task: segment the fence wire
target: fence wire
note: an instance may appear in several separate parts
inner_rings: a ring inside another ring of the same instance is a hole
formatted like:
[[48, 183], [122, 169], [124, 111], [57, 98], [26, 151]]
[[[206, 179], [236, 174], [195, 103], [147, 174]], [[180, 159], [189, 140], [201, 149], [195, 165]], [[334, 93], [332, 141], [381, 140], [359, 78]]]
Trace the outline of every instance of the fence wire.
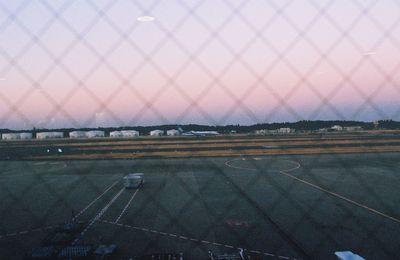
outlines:
[[[41, 1], [0, 1], [0, 129], [87, 128], [121, 126], [202, 124], [206, 125], [251, 124], [279, 121], [318, 120], [322, 119], [357, 120], [398, 119], [400, 114], [398, 99], [400, 92], [400, 2], [395, 0], [253, 1], [246, 0], [194, 1]], [[2, 161], [1, 197], [6, 198], [0, 209], [0, 254], [10, 259], [18, 250], [21, 257], [29, 256], [41, 249], [68, 255], [69, 249], [62, 242], [64, 238], [55, 246], [49, 242], [57, 234], [74, 237], [71, 246], [80, 245], [83, 252], [85, 245], [115, 244], [123, 249], [117, 258], [163, 253], [182, 254], [192, 259], [234, 253], [239, 257], [241, 250], [253, 259], [288, 258], [307, 259], [333, 257], [334, 251], [344, 251], [349, 248], [380, 259], [393, 259], [397, 257], [396, 243], [387, 237], [397, 230], [400, 217], [394, 205], [399, 197], [389, 198], [377, 188], [388, 185], [387, 179], [365, 180], [359, 168], [363, 160], [372, 161], [377, 172], [383, 171], [397, 184], [398, 165], [380, 153], [348, 158], [339, 154], [315, 155], [310, 160], [303, 156], [260, 158], [245, 153], [238, 159], [207, 158], [122, 160]], [[137, 194], [120, 192], [120, 176], [132, 169], [156, 171]], [[330, 180], [317, 178], [315, 173], [326, 164], [339, 169], [340, 174]], [[82, 226], [73, 236], [58, 225], [72, 219]], [[332, 203], [336, 206], [335, 216], [327, 216]], [[337, 219], [331, 226], [323, 221], [332, 217]], [[41, 201], [28, 202], [32, 193]], [[366, 200], [351, 189], [369, 195]], [[227, 143], [234, 142], [236, 137], [228, 137]], [[18, 171], [17, 180], [9, 179]], [[35, 149], [28, 145], [17, 149]], [[198, 139], [197, 146], [208, 140]], [[297, 163], [300, 168], [289, 169]], [[114, 203], [121, 199], [127, 203]], [[52, 150], [58, 143], [49, 146]]]

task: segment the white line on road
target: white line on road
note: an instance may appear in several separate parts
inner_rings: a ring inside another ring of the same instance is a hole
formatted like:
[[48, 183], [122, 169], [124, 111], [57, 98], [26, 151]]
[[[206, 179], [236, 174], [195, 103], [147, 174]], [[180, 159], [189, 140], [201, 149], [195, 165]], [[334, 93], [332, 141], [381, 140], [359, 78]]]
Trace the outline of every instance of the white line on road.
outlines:
[[75, 245], [85, 234], [96, 221], [99, 221], [102, 216], [108, 209], [117, 199], [122, 193], [125, 189], [124, 186], [110, 201], [92, 220], [89, 224], [80, 234], [73, 242], [72, 245]]
[[[344, 196], [334, 192], [326, 189], [317, 185], [304, 180], [297, 177], [289, 173], [290, 172], [300, 168], [301, 164], [295, 161], [289, 160], [284, 160], [296, 164], [296, 166], [292, 168], [278, 171], [281, 174], [291, 178], [302, 183], [312, 187], [330, 195], [345, 201], [356, 206], [367, 210], [375, 214], [383, 217], [398, 223], [400, 223], [400, 219], [394, 217], [384, 213], [360, 203], [350, 199]], [[234, 160], [229, 160], [225, 162], [225, 165], [232, 168], [247, 170], [251, 170], [255, 171], [258, 169], [251, 168], [247, 168], [234, 166], [229, 163], [235, 161], [239, 160], [241, 159], [232, 159]]]
[[[207, 241], [208, 240], [201, 240], [184, 236], [169, 233], [157, 231], [150, 229], [138, 227], [133, 226], [124, 224], [116, 223], [110, 221], [104, 220], [101, 221], [101, 222], [113, 225], [121, 226], [127, 228], [129, 228], [141, 231], [153, 233], [156, 233], [160, 235], [174, 237], [178, 239], [187, 240], [197, 243], [211, 244], [216, 246], [220, 246], [233, 249], [236, 247], [230, 245]], [[249, 250], [241, 248], [236, 248], [236, 249], [241, 250], [241, 249], [250, 252], [262, 255], [274, 257], [276, 256], [280, 258], [287, 259], [292, 259], [289, 257], [285, 256], [281, 256], [269, 253], [259, 251], [255, 250]]]
[[128, 208], [134, 198], [139, 190], [140, 189], [137, 189], [132, 196], [124, 208], [120, 214], [114, 222], [114, 223], [118, 223], [122, 216]]
[[345, 201], [359, 207], [367, 210], [375, 214], [379, 215], [383, 217], [391, 220], [395, 222], [400, 223], [400, 219], [393, 217], [374, 209], [343, 196], [339, 194], [326, 189], [314, 184], [299, 178], [288, 173], [284, 171], [280, 171], [280, 173], [286, 176], [296, 180], [312, 187], [328, 194]]
[[81, 215], [90, 207], [104, 195], [120, 181], [118, 180], [116, 181], [112, 184], [102, 193], [90, 203], [75, 216], [73, 217], [72, 221], [74, 221]]

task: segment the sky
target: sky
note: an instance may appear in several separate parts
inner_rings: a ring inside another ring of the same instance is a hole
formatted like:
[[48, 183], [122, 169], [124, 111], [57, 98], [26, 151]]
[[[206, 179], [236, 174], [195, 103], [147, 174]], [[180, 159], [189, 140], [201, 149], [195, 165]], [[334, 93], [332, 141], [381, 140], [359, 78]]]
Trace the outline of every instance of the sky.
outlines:
[[[396, 0], [313, 0], [242, 0], [155, 0], [98, 0], [94, 1], [46, 0], [0, 0], [0, 128], [22, 129], [35, 128], [84, 127], [199, 123], [215, 125], [312, 120], [359, 120], [400, 119], [400, 3]], [[142, 16], [153, 16], [153, 21], [139, 21]]]

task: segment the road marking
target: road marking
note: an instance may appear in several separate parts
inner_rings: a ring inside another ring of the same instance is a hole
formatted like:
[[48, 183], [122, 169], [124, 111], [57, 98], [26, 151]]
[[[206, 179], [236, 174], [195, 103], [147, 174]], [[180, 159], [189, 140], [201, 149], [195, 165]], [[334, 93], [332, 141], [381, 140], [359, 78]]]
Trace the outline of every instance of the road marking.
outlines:
[[96, 221], [99, 221], [102, 216], [108, 209], [117, 199], [122, 193], [125, 189], [124, 186], [109, 202], [92, 220], [89, 224], [79, 235], [73, 242], [72, 245], [75, 245], [85, 234], [90, 228], [92, 226], [93, 226]]
[[52, 226], [47, 226], [45, 227], [32, 229], [30, 230], [25, 230], [17, 232], [7, 233], [9, 234], [0, 235], [0, 239], [6, 237], [16, 236], [19, 235], [23, 235], [33, 232], [43, 231], [43, 230], [55, 228]]
[[[207, 241], [208, 240], [201, 240], [193, 238], [190, 238], [186, 236], [178, 235], [170, 233], [163, 232], [145, 228], [128, 225], [126, 224], [116, 223], [109, 221], [105, 220], [101, 220], [101, 222], [106, 223], [111, 225], [115, 225], [133, 229], [146, 232], [156, 233], [160, 235], [168, 236], [173, 237], [180, 239], [187, 240], [197, 243], [211, 244], [217, 246], [222, 246], [228, 248], [235, 249], [235, 248], [236, 247], [230, 245]], [[252, 253], [268, 256], [274, 257], [277, 256], [284, 259], [290, 259], [290, 257], [284, 256], [279, 256], [271, 253], [263, 252], [256, 250], [251, 250], [245, 249], [238, 247], [236, 249], [241, 250], [248, 251]]]
[[[231, 159], [233, 160], [229, 160], [225, 162], [225, 165], [231, 168], [239, 169], [240, 170], [244, 170], [257, 171], [257, 169], [244, 167], [233, 166], [231, 163], [231, 162], [239, 160], [239, 159]], [[240, 159], [242, 160], [245, 160], [245, 158]]]
[[[297, 164], [295, 167], [288, 169], [277, 171], [281, 174], [291, 178], [302, 183], [312, 187], [328, 194], [335, 197], [345, 201], [356, 206], [367, 210], [375, 214], [388, 219], [395, 222], [400, 223], [400, 219], [394, 217], [367, 206], [363, 204], [350, 199], [344, 196], [334, 192], [326, 189], [317, 185], [304, 180], [297, 177], [289, 173], [290, 172], [300, 168], [301, 164], [298, 162], [290, 160], [284, 160], [286, 161]], [[225, 165], [232, 168], [247, 170], [251, 170], [255, 171], [258, 169], [251, 168], [247, 168], [234, 166], [229, 163], [235, 161], [240, 160], [238, 159], [233, 159], [225, 162]]]
[[101, 194], [90, 203], [75, 216], [72, 219], [72, 221], [74, 221], [81, 215], [90, 207], [104, 195], [120, 181], [118, 180], [116, 181], [112, 184]]
[[288, 173], [284, 171], [280, 171], [280, 173], [286, 176], [303, 183], [321, 191], [340, 199], [359, 207], [367, 210], [371, 212], [398, 223], [400, 223], [400, 219], [391, 216], [374, 209], [363, 204], [357, 202], [339, 194], [326, 189], [314, 184], [299, 178]]
[[121, 213], [114, 222], [114, 223], [118, 223], [122, 216], [125, 212], [136, 195], [139, 190], [140, 189], [137, 189], [132, 196], [124, 208]]

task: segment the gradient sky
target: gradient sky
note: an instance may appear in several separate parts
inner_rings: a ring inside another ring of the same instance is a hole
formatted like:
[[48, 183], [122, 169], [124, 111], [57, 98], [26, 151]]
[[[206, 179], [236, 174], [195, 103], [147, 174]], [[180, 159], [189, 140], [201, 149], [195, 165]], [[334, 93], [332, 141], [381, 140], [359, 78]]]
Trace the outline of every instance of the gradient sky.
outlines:
[[[250, 124], [264, 122], [324, 119], [373, 120], [390, 118], [400, 120], [400, 3], [396, 0], [339, 0], [333, 1], [313, 0], [269, 1], [171, 0], [110, 0], [82, 1], [60, 0], [42, 1], [36, 0], [18, 1], [0, 0], [0, 128], [7, 128], [109, 126], [198, 123], [203, 124]], [[154, 22], [139, 22], [137, 18], [144, 15], [156, 17]]]

